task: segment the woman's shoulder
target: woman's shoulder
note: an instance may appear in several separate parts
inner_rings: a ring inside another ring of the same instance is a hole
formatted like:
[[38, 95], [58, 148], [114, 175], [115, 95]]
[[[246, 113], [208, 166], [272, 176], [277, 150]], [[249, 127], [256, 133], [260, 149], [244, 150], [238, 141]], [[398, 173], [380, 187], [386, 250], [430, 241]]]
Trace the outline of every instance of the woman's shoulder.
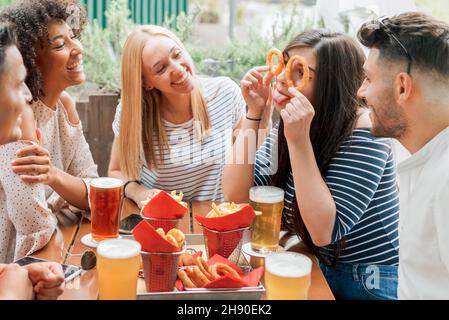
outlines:
[[69, 123], [73, 125], [77, 125], [80, 123], [80, 119], [77, 111], [75, 103], [73, 99], [68, 93], [64, 91], [61, 95], [60, 100], [61, 104], [63, 107], [67, 115]]
[[392, 152], [392, 144], [391, 139], [387, 138], [377, 137], [371, 133], [371, 129], [365, 128], [354, 128], [350, 136], [344, 141], [340, 149], [340, 153], [345, 153], [349, 152], [362, 155], [368, 155], [377, 157], [388, 158]]
[[212, 97], [218, 94], [222, 93], [231, 92], [238, 89], [238, 85], [231, 79], [227, 77], [221, 76], [219, 77], [201, 77], [199, 78], [203, 88], [206, 97]]

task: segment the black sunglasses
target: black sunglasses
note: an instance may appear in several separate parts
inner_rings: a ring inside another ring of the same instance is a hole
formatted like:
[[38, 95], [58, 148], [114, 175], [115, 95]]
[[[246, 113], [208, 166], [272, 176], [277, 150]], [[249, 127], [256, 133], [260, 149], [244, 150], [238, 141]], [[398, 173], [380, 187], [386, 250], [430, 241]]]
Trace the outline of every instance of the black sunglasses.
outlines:
[[382, 29], [390, 38], [394, 39], [404, 52], [408, 60], [407, 74], [408, 73], [410, 75], [412, 62], [413, 60], [411, 56], [405, 47], [402, 43], [394, 34], [390, 29], [384, 22], [384, 21], [389, 19], [389, 17], [382, 17], [377, 20], [378, 24], [383, 27]]

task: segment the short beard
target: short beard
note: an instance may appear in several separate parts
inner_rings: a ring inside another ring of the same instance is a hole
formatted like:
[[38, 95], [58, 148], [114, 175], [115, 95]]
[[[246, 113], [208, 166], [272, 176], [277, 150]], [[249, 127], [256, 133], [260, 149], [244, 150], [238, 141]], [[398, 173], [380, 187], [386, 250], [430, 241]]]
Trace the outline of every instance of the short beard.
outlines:
[[393, 138], [400, 140], [406, 133], [409, 126], [406, 119], [399, 106], [395, 105], [395, 103], [391, 101], [388, 103], [383, 104], [382, 114], [379, 114], [373, 107], [370, 112], [373, 112], [375, 120], [373, 126], [371, 130], [371, 134], [376, 137]]

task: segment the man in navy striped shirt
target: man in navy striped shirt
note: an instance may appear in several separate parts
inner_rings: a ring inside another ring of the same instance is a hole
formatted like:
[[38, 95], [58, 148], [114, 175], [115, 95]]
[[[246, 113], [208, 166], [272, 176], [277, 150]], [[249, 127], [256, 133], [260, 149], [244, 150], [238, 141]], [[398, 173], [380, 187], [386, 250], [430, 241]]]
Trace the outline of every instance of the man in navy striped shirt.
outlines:
[[401, 207], [400, 230], [399, 282], [398, 293], [399, 299], [449, 299], [449, 109], [449, 25], [422, 13], [411, 12], [392, 17], [388, 17], [364, 24], [358, 34], [359, 40], [371, 50], [365, 66], [366, 79], [359, 91], [359, 95], [364, 98], [372, 109], [373, 134], [377, 136], [397, 138], [413, 155], [399, 165], [398, 170], [400, 181], [400, 203]]

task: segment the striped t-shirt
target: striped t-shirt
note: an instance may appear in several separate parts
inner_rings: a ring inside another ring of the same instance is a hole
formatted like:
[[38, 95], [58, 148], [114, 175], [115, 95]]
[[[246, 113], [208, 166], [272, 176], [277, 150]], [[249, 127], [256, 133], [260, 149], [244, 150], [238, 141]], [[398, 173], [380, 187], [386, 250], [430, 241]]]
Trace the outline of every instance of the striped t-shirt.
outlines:
[[[345, 237], [345, 246], [339, 257], [339, 262], [350, 263], [392, 265], [398, 265], [399, 244], [398, 237], [399, 207], [399, 196], [396, 181], [396, 170], [390, 140], [374, 138], [368, 129], [354, 129], [352, 134], [342, 145], [329, 164], [325, 179], [336, 205], [336, 219], [332, 237], [332, 244]], [[272, 176], [277, 171], [277, 156], [278, 128], [275, 128], [257, 153], [255, 169], [255, 185], [270, 185]], [[292, 172], [290, 172], [286, 181], [284, 215], [288, 225], [292, 224], [293, 199], [295, 192]], [[333, 249], [329, 246], [321, 248], [323, 254], [333, 258]]]
[[[181, 124], [174, 124], [164, 120], [165, 129], [167, 134], [169, 149], [163, 152], [163, 163], [155, 170], [149, 169], [147, 165], [143, 165], [140, 181], [145, 187], [170, 191], [175, 190], [183, 192], [186, 200], [212, 201], [224, 201], [221, 185], [221, 181], [227, 153], [232, 148], [232, 134], [234, 129], [246, 112], [246, 105], [241, 94], [240, 87], [230, 79], [223, 77], [216, 78], [200, 78], [204, 96], [207, 102], [212, 127], [208, 136], [199, 141], [194, 135], [194, 120]], [[118, 105], [113, 126], [114, 134], [118, 136], [120, 129], [120, 121], [121, 105]], [[156, 146], [155, 154], [159, 155], [160, 151]], [[155, 139], [157, 134], [153, 132]]]

